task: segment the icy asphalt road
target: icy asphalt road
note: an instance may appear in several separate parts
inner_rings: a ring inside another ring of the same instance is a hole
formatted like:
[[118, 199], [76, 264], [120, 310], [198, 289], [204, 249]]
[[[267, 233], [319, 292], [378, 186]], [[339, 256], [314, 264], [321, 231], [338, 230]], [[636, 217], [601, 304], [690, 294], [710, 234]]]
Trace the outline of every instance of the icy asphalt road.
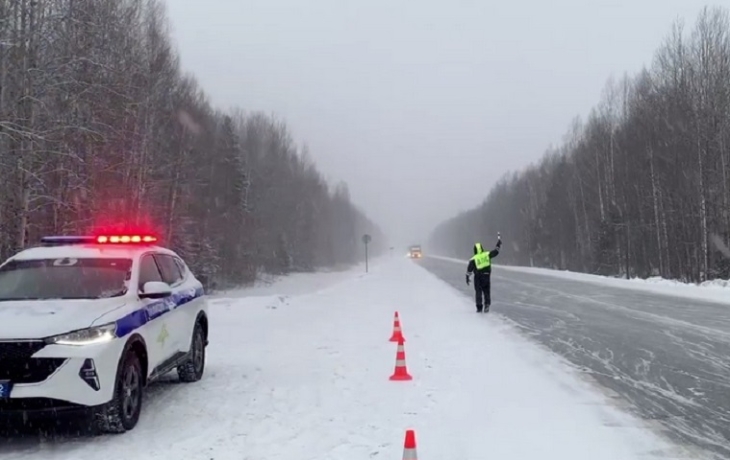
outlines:
[[[492, 315], [502, 315], [530, 337], [560, 355], [595, 379], [599, 385], [618, 394], [627, 404], [628, 409], [645, 420], [652, 421], [674, 441], [704, 450], [709, 458], [730, 458], [730, 306], [617, 288], [504, 269], [496, 267], [492, 276]], [[473, 299], [474, 289], [464, 283], [465, 265], [439, 259], [427, 258], [417, 263]]]

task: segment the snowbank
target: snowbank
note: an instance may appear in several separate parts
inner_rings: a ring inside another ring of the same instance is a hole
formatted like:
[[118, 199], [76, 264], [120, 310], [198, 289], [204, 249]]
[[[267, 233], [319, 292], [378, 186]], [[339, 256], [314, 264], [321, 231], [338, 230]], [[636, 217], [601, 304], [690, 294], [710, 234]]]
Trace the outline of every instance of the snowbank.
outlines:
[[[283, 276], [263, 275], [251, 286], [245, 286], [233, 289], [218, 291], [213, 295], [217, 298], [236, 298], [281, 295], [295, 295], [308, 293], [331, 286], [348, 279], [357, 274], [365, 274], [365, 262], [352, 266], [307, 273], [295, 273]], [[382, 257], [369, 261], [369, 268], [376, 267], [386, 260]]]
[[[637, 278], [629, 279], [623, 279], [597, 275], [540, 268], [509, 266], [495, 264], [495, 270], [514, 271], [549, 276], [581, 282], [591, 283], [625, 289], [639, 290], [659, 294], [718, 303], [730, 304], [730, 281], [722, 280], [715, 280], [706, 282], [699, 285], [684, 283], [672, 280], [668, 280], [657, 277], [646, 279]], [[466, 266], [466, 260], [432, 255], [431, 258], [462, 264]]]

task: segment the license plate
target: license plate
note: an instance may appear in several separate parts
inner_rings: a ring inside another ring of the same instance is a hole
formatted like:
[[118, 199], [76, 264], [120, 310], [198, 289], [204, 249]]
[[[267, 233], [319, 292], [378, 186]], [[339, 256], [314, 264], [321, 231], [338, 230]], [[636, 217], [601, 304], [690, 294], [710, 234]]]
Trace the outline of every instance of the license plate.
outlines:
[[0, 381], [0, 399], [9, 399], [12, 388], [12, 383], [9, 381], [4, 380]]

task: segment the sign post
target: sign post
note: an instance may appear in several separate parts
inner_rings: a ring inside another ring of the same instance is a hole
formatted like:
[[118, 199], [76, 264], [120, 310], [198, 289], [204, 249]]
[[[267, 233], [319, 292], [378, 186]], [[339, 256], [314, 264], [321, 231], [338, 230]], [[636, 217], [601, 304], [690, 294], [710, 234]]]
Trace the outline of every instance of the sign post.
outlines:
[[368, 245], [372, 240], [371, 236], [368, 234], [364, 234], [362, 238], [362, 240], [365, 246], [365, 255], [366, 269], [366, 273], [369, 272], [368, 259]]

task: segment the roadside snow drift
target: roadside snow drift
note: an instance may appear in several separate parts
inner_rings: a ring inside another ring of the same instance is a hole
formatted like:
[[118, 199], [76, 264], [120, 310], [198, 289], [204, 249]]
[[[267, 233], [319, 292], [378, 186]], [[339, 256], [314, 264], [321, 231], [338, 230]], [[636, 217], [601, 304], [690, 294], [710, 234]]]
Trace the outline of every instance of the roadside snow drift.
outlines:
[[[333, 283], [314, 283], [320, 289], [292, 296], [285, 292], [257, 297], [218, 298], [211, 310], [211, 336], [206, 377], [198, 384], [180, 385], [175, 380], [152, 387], [138, 428], [124, 435], [39, 442], [27, 439], [0, 445], [4, 460], [56, 459], [97, 460], [101, 458], [227, 460], [324, 460], [401, 459], [405, 430], [415, 429], [420, 460], [553, 460], [621, 460], [683, 457], [636, 421], [608, 404], [608, 398], [580, 379], [557, 358], [524, 340], [494, 314], [478, 315], [468, 300], [409, 260], [396, 259], [377, 262], [368, 274], [353, 270]], [[395, 310], [399, 312], [404, 335], [407, 368], [414, 380], [407, 382], [389, 382], [395, 364], [396, 344], [389, 342]]]
[[[543, 268], [502, 265], [497, 263], [494, 270], [501, 270], [549, 276], [562, 279], [596, 284], [604, 286], [648, 292], [658, 294], [717, 303], [730, 304], [730, 280], [714, 280], [705, 282], [701, 284], [694, 284], [654, 277], [646, 279], [638, 278], [627, 279], [561, 270], [555, 270]], [[431, 258], [465, 265], [467, 260], [440, 256], [430, 256]]]

